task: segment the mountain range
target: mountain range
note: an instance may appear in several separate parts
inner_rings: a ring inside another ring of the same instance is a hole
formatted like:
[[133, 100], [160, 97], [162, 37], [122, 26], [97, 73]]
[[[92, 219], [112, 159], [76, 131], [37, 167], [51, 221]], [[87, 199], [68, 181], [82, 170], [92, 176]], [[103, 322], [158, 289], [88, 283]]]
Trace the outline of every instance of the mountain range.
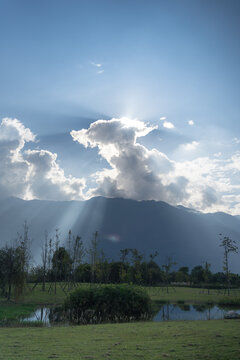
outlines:
[[[27, 201], [17, 198], [6, 198], [0, 200], [0, 246], [11, 243], [23, 229], [23, 222], [27, 221], [29, 228], [29, 234], [32, 241], [32, 253], [36, 263], [40, 261], [41, 247], [45, 231], [49, 232], [49, 236], [54, 236], [55, 228], [59, 229], [62, 245], [66, 239], [70, 228], [73, 234], [81, 236], [87, 248], [91, 238], [96, 229], [99, 233], [99, 245], [110, 260], [119, 258], [120, 249], [129, 248], [137, 248], [148, 259], [149, 254], [158, 251], [159, 255], [156, 260], [160, 265], [165, 263], [169, 256], [177, 263], [176, 268], [184, 265], [191, 267], [209, 262], [213, 271], [222, 271], [223, 255], [223, 250], [220, 246], [219, 234], [231, 237], [240, 248], [240, 217], [220, 212], [207, 214], [179, 206], [175, 207], [160, 201], [137, 201], [128, 199], [95, 197], [85, 201], [57, 201], [35, 200]], [[240, 272], [240, 254], [229, 254], [231, 271]]]

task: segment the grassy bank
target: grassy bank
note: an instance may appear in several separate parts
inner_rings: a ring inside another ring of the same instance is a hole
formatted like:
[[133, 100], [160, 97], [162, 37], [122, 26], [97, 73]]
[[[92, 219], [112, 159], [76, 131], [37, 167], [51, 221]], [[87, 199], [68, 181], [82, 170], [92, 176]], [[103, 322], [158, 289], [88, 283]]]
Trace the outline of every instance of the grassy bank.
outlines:
[[17, 321], [21, 318], [29, 316], [34, 310], [36, 307], [35, 305], [25, 304], [17, 304], [6, 302], [0, 302], [0, 326], [4, 326], [7, 324], [11, 325], [12, 324]]
[[[240, 290], [232, 290], [230, 296], [224, 295], [224, 291], [215, 290], [211, 290], [209, 294], [205, 289], [176, 287], [174, 290], [170, 287], [167, 293], [166, 288], [156, 287], [146, 287], [146, 289], [154, 303], [154, 308], [158, 309], [160, 303], [168, 302], [178, 304], [204, 304], [208, 303], [211, 304], [230, 305], [240, 307]], [[40, 284], [32, 291], [26, 289], [25, 296], [16, 303], [14, 301], [8, 302], [4, 299], [0, 299], [0, 326], [5, 325], [8, 321], [11, 322], [22, 317], [26, 317], [32, 313], [37, 308], [43, 306], [62, 305], [67, 295], [59, 284], [57, 286], [57, 293], [47, 291], [43, 292]], [[89, 284], [79, 284], [80, 287], [89, 287]]]
[[0, 359], [8, 360], [19, 359], [32, 359], [36, 360], [55, 359], [66, 359], [70, 360], [88, 359], [97, 360], [104, 359], [125, 360], [142, 359], [146, 360], [175, 359], [219, 359], [234, 360], [240, 358], [239, 352], [240, 344], [240, 320], [220, 320], [218, 321], [206, 321], [151, 323], [112, 324], [69, 327], [37, 328], [2, 328], [0, 332]]
[[207, 289], [197, 288], [181, 287], [169, 288], [169, 292], [167, 292], [166, 288], [156, 287], [148, 287], [146, 289], [150, 296], [153, 301], [166, 301], [171, 303], [175, 303], [182, 302], [194, 304], [207, 303], [220, 303], [225, 301], [229, 303], [234, 302], [235, 305], [240, 305], [240, 289], [235, 289], [231, 290], [230, 295], [224, 294], [224, 290], [219, 290], [211, 289], [208, 293]]
[[[153, 301], [167, 301], [173, 303], [181, 302], [190, 303], [206, 303], [208, 302], [217, 303], [225, 299], [229, 301], [234, 300], [236, 303], [239, 299], [239, 305], [240, 303], [240, 289], [236, 290], [236, 289], [230, 291], [230, 296], [224, 295], [224, 290], [210, 290], [210, 293], [208, 294], [207, 290], [195, 288], [180, 287], [170, 288], [168, 292], [167, 292], [166, 288], [156, 287], [142, 287], [146, 289], [150, 296]], [[43, 305], [55, 305], [62, 304], [67, 295], [63, 290], [59, 283], [57, 286], [57, 291], [55, 295], [53, 291], [48, 292], [48, 284], [44, 293], [41, 289], [41, 285], [36, 286], [33, 291], [27, 290], [24, 297], [20, 302], [24, 304]], [[90, 285], [88, 284], [80, 284], [77, 286], [87, 287]]]

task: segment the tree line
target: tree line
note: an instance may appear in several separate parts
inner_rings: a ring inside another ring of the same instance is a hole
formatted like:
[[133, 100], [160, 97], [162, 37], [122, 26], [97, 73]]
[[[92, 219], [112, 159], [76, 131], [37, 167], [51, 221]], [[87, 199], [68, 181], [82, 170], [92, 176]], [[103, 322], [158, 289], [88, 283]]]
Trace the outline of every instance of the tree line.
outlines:
[[14, 244], [6, 246], [0, 249], [0, 286], [2, 295], [10, 299], [14, 290], [14, 298], [19, 298], [24, 292], [24, 288], [30, 284], [32, 291], [36, 285], [41, 284], [42, 290], [57, 293], [57, 282], [66, 293], [80, 282], [93, 283], [124, 283], [151, 286], [162, 285], [167, 288], [173, 285], [184, 285], [197, 286], [201, 284], [207, 286], [225, 286], [229, 292], [230, 286], [240, 286], [240, 276], [230, 272], [229, 261], [229, 253], [238, 251], [235, 241], [220, 234], [220, 245], [223, 249], [223, 272], [211, 273], [211, 265], [207, 261], [202, 265], [197, 265], [190, 270], [188, 266], [181, 266], [176, 270], [177, 265], [170, 256], [161, 266], [155, 261], [159, 255], [157, 251], [146, 256], [135, 248], [127, 248], [120, 250], [119, 257], [117, 261], [107, 259], [103, 251], [100, 247], [99, 236], [97, 230], [93, 235], [88, 247], [84, 246], [81, 236], [74, 236], [70, 229], [65, 243], [61, 245], [59, 229], [56, 229], [54, 237], [49, 237], [47, 232], [45, 232], [41, 248], [41, 263], [36, 266], [31, 266], [31, 243], [28, 232], [28, 226], [25, 221], [22, 235], [18, 235]]

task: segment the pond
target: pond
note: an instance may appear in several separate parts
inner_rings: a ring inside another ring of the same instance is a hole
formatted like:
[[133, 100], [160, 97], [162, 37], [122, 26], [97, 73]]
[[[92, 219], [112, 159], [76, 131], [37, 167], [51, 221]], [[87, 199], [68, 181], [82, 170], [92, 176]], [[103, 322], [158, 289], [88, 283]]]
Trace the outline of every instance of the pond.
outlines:
[[[194, 304], [163, 304], [157, 314], [153, 317], [153, 321], [158, 321], [181, 320], [212, 320], [223, 319], [226, 314], [233, 309], [232, 307], [227, 307], [221, 308], [216, 305], [210, 305], [202, 304], [200, 305]], [[240, 309], [236, 309], [234, 308], [234, 312], [240, 314]]]
[[[163, 304], [159, 306], [159, 311], [153, 316], [152, 321], [157, 322], [163, 321], [178, 320], [212, 320], [223, 319], [228, 312], [233, 309], [232, 307], [227, 307], [221, 308], [216, 305], [209, 305], [203, 304], [199, 305], [193, 304]], [[43, 307], [35, 310], [30, 316], [26, 317], [21, 320], [23, 322], [34, 322], [38, 321], [43, 323], [46, 326], [50, 326], [58, 324], [61, 325], [68, 325], [71, 323], [63, 317], [62, 313], [59, 308], [47, 307]], [[240, 315], [240, 309], [235, 309], [234, 307], [234, 311]]]

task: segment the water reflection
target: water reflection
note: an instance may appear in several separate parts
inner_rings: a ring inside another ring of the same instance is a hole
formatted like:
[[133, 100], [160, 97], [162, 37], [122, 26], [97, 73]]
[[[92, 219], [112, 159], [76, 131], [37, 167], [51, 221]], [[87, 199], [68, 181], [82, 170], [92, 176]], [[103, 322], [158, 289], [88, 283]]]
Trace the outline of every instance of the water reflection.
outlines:
[[[159, 305], [159, 310], [154, 316], [152, 320], [155, 322], [163, 321], [178, 320], [212, 320], [223, 319], [225, 314], [232, 308], [221, 308], [216, 305], [200, 304], [170, 304], [169, 303], [165, 304]], [[60, 307], [42, 307], [33, 312], [29, 317], [22, 319], [22, 321], [27, 321], [29, 322], [38, 321], [42, 322], [45, 326], [49, 326], [57, 324], [69, 325], [70, 321], [66, 319], [66, 315], [62, 312]], [[234, 311], [240, 314], [240, 309]]]
[[[153, 321], [158, 321], [181, 320], [212, 320], [223, 319], [226, 312], [231, 308], [226, 308], [222, 309], [216, 305], [196, 304], [192, 305], [186, 304], [165, 304], [160, 306], [161, 307], [158, 313], [154, 316]], [[235, 311], [240, 314], [240, 309]]]
[[68, 324], [68, 321], [64, 318], [63, 313], [61, 309], [61, 307], [43, 307], [36, 310], [29, 316], [22, 319], [22, 321], [31, 322], [37, 321], [41, 322], [45, 325], [47, 326], [51, 326], [51, 324], [57, 323]]

